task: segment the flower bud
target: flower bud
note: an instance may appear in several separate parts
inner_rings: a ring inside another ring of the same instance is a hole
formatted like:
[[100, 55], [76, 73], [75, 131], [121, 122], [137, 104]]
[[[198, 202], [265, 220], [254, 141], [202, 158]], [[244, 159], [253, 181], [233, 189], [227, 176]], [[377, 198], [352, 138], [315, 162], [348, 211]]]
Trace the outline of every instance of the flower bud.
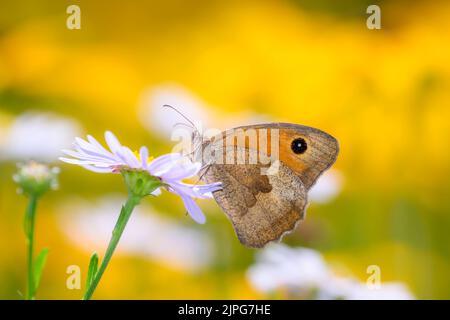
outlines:
[[19, 164], [17, 173], [13, 175], [13, 180], [17, 183], [19, 187], [18, 191], [28, 196], [40, 196], [46, 192], [51, 189], [55, 190], [58, 186], [58, 181], [57, 177], [60, 171], [58, 167], [49, 168], [49, 166], [33, 161], [31, 161], [25, 164]]

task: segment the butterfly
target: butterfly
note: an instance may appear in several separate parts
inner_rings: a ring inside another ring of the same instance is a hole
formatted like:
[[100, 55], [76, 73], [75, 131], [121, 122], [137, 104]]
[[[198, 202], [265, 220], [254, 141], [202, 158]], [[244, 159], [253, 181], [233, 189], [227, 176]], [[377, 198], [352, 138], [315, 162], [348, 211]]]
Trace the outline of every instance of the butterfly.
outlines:
[[298, 222], [304, 218], [308, 192], [322, 173], [333, 165], [337, 158], [339, 151], [338, 141], [332, 136], [318, 129], [306, 126], [288, 123], [269, 123], [238, 127], [209, 137], [202, 136], [197, 130], [191, 135], [194, 147], [192, 158], [203, 163], [203, 170], [200, 176], [205, 183], [222, 182], [222, 189], [213, 193], [214, 198], [231, 222], [240, 242], [246, 246], [256, 248], [264, 247], [269, 242], [281, 239], [284, 235], [295, 229]]

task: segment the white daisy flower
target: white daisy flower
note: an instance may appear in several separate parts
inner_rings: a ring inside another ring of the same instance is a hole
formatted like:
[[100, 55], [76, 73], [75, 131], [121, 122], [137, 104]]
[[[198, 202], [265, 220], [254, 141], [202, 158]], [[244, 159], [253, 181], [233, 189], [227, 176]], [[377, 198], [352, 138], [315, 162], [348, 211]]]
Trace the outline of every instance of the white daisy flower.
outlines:
[[[110, 151], [101, 145], [96, 139], [89, 135], [87, 137], [87, 141], [77, 137], [74, 144], [74, 150], [63, 150], [63, 153], [72, 158], [62, 157], [58, 158], [63, 162], [79, 165], [93, 172], [106, 173], [121, 173], [126, 172], [145, 173], [147, 176], [159, 179], [160, 185], [169, 191], [180, 196], [190, 216], [198, 223], [204, 223], [206, 220], [199, 206], [195, 203], [194, 198], [212, 198], [212, 192], [221, 189], [221, 183], [198, 185], [190, 184], [182, 182], [182, 180], [194, 177], [198, 174], [201, 168], [201, 163], [193, 162], [188, 158], [177, 153], [173, 153], [164, 155], [152, 160], [149, 157], [148, 149], [144, 146], [140, 148], [139, 154], [135, 154], [127, 147], [122, 145], [112, 132], [105, 131], [105, 140]], [[145, 194], [159, 195], [161, 191], [159, 186], [157, 189]], [[147, 188], [141, 190], [140, 192], [146, 192]], [[141, 179], [142, 175], [137, 176]]]
[[366, 283], [350, 276], [338, 276], [328, 264], [320, 252], [310, 249], [298, 247], [294, 248], [281, 244], [270, 244], [257, 254], [257, 261], [247, 270], [247, 276], [254, 289], [267, 294], [278, 292], [285, 292], [289, 298], [318, 299], [338, 299], [355, 300], [360, 299], [364, 300], [371, 299], [414, 299], [414, 296], [402, 282], [388, 282], [380, 283], [380, 287], [376, 289], [369, 288]]

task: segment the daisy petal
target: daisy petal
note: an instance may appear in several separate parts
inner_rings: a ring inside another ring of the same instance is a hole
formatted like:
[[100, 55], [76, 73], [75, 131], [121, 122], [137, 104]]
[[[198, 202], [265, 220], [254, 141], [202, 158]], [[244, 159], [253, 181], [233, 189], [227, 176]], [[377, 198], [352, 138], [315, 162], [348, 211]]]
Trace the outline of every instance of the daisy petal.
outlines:
[[161, 195], [162, 192], [160, 188], [158, 188], [152, 192], [151, 195], [157, 196]]
[[122, 147], [122, 152], [123, 156], [125, 159], [127, 164], [132, 168], [138, 168], [142, 165], [141, 164], [134, 153], [127, 147]]
[[180, 182], [172, 182], [168, 184], [175, 194], [185, 194], [191, 197], [196, 198], [212, 198], [212, 192], [222, 189], [221, 183], [210, 184], [206, 185], [197, 185], [187, 184]]
[[83, 148], [81, 146], [77, 145], [76, 144], [75, 148], [79, 153], [85, 155], [99, 158], [104, 159], [115, 160], [115, 156], [111, 153], [104, 153], [100, 150], [94, 151]]
[[80, 151], [77, 152], [72, 150], [64, 149], [61, 151], [66, 155], [82, 160], [86, 160], [100, 162], [104, 162], [109, 164], [113, 164], [118, 162], [113, 159], [105, 158], [97, 156], [89, 155]]
[[147, 169], [147, 163], [148, 155], [149, 155], [147, 147], [143, 146], [140, 149], [140, 156], [142, 167], [142, 168]]
[[87, 161], [85, 160], [80, 160], [69, 158], [63, 157], [59, 157], [59, 161], [60, 160], [67, 163], [72, 164], [83, 165], [87, 163]]
[[200, 224], [204, 224], [206, 221], [206, 219], [202, 212], [200, 208], [195, 202], [193, 199], [185, 195], [180, 195], [187, 210], [190, 216], [191, 216], [193, 220]]
[[119, 141], [113, 133], [109, 131], [106, 131], [105, 134], [105, 139], [107, 144], [111, 151], [115, 154], [120, 154], [121, 150], [122, 150], [122, 146]]
[[158, 176], [163, 173], [168, 171], [170, 168], [174, 166], [174, 162], [178, 160], [182, 157], [182, 155], [178, 153], [170, 153], [172, 154], [167, 154], [156, 158], [148, 165], [148, 169], [149, 173], [153, 175]]
[[115, 166], [115, 164], [111, 164], [107, 163], [94, 161], [90, 160], [81, 159], [77, 159], [61, 157], [58, 159], [60, 160], [67, 163], [79, 165], [92, 165], [105, 168]]
[[100, 149], [86, 141], [78, 137], [76, 137], [75, 140], [75, 145], [84, 150], [96, 153], [101, 153], [101, 149]]
[[101, 168], [90, 165], [82, 165], [82, 167], [93, 172], [100, 173], [110, 173], [114, 170], [113, 169], [109, 168]]
[[220, 182], [216, 182], [218, 183], [208, 184], [204, 185], [196, 186], [193, 188], [195, 192], [201, 195], [201, 197], [208, 198], [213, 198], [213, 192], [220, 190], [222, 190], [222, 183]]
[[87, 135], [87, 138], [89, 142], [90, 143], [96, 147], [97, 147], [99, 151], [101, 151], [106, 154], [108, 155], [112, 154], [102, 146], [93, 136], [89, 135]]
[[194, 176], [198, 173], [201, 168], [201, 163], [197, 162], [195, 163], [180, 163], [176, 165], [172, 168], [168, 172], [161, 175], [162, 178], [169, 181], [187, 179], [185, 178], [190, 178]]

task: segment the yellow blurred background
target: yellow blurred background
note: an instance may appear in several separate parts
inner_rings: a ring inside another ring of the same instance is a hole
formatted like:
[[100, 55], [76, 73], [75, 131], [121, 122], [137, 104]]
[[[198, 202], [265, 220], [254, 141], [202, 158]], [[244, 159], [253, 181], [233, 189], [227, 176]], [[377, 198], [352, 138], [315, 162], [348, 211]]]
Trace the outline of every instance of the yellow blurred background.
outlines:
[[[146, 144], [154, 156], [170, 151], [174, 144], [164, 124], [175, 114], [158, 107], [165, 103], [175, 104], [194, 119], [198, 114], [220, 129], [260, 121], [283, 121], [317, 127], [338, 138], [342, 150], [332, 172], [339, 177], [334, 196], [323, 201], [312, 201], [302, 226], [283, 241], [291, 246], [317, 249], [334, 268], [365, 281], [369, 264], [380, 266], [382, 282], [403, 282], [417, 299], [450, 298], [450, 152], [447, 144], [450, 134], [450, 7], [449, 1], [308, 1], [304, 0], [260, 1], [86, 1], [29, 1], [19, 0], [0, 3], [0, 299], [20, 299], [25, 287], [26, 273], [25, 237], [22, 228], [26, 199], [17, 193], [12, 177], [17, 162], [33, 158], [61, 166], [60, 190], [47, 194], [39, 204], [36, 234], [37, 248], [48, 247], [50, 251], [37, 299], [80, 299], [83, 291], [66, 287], [68, 265], [80, 266], [84, 278], [91, 252], [97, 250], [102, 257], [125, 190], [120, 176], [97, 174], [57, 161], [59, 147], [69, 147], [72, 138], [90, 133], [101, 140], [104, 130], [112, 130], [123, 143], [136, 149]], [[114, 257], [93, 297], [100, 299], [226, 299], [287, 297], [282, 290], [272, 295], [257, 290], [249, 280], [247, 269], [255, 262], [256, 251], [241, 246], [225, 216], [212, 201], [200, 201], [208, 222], [201, 226], [186, 217], [181, 201], [167, 192], [156, 199], [147, 199], [142, 207], [142, 223], [129, 226], [127, 240]], [[381, 30], [368, 30], [366, 8], [370, 3], [381, 6]], [[81, 9], [81, 30], [68, 30], [66, 7], [76, 3]], [[149, 225], [148, 234], [141, 227]]]

